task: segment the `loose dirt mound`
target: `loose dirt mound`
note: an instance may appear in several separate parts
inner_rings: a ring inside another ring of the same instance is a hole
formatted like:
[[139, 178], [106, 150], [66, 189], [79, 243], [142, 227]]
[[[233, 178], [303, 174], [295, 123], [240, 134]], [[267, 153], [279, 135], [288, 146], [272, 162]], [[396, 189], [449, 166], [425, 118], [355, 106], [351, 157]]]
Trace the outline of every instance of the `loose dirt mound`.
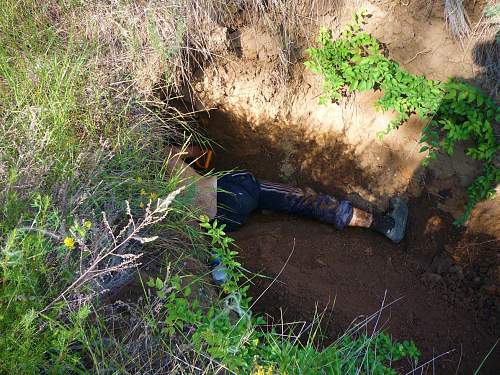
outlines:
[[[262, 313], [271, 315], [277, 320], [289, 321], [312, 320], [314, 312], [335, 304], [327, 313], [328, 318], [322, 322], [329, 325], [324, 334], [331, 338], [338, 337], [361, 312], [369, 314], [378, 310], [386, 293], [385, 304], [402, 297], [398, 302], [386, 309], [382, 315], [379, 328], [385, 329], [398, 339], [413, 339], [423, 351], [425, 360], [452, 350], [456, 350], [434, 364], [437, 374], [453, 374], [460, 364], [458, 373], [471, 374], [494, 343], [500, 333], [498, 328], [478, 319], [476, 308], [461, 295], [456, 295], [447, 289], [442, 275], [429, 272], [432, 257], [424, 257], [417, 252], [431, 252], [436, 250], [424, 242], [428, 237], [417, 239], [421, 234], [422, 224], [412, 222], [408, 239], [401, 246], [393, 246], [376, 235], [360, 230], [350, 230], [340, 233], [329, 227], [295, 218], [288, 218], [280, 216], [257, 216], [235, 237], [240, 247], [243, 264], [252, 271], [262, 273], [272, 278], [276, 277], [293, 250], [290, 260], [274, 285], [265, 292], [271, 280], [258, 280], [252, 292], [256, 299], [264, 292], [256, 307]], [[491, 360], [484, 374], [496, 374], [500, 368]], [[412, 208], [425, 202], [413, 202]], [[448, 234], [440, 234], [449, 241]]]

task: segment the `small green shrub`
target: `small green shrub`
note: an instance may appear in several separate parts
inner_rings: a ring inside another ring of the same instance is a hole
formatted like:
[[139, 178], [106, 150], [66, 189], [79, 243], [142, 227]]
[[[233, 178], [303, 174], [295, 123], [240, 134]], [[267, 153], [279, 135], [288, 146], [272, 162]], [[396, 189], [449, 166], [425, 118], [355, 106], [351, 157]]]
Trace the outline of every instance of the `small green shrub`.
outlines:
[[500, 169], [494, 166], [493, 159], [500, 146], [495, 140], [492, 123], [500, 120], [500, 111], [492, 100], [476, 88], [468, 84], [456, 81], [441, 82], [412, 74], [399, 67], [398, 63], [387, 58], [380, 43], [372, 36], [361, 29], [365, 22], [366, 12], [355, 13], [353, 24], [347, 26], [339, 38], [334, 40], [329, 30], [322, 28], [317, 40], [319, 47], [307, 49], [311, 59], [305, 63], [308, 68], [324, 77], [323, 94], [320, 99], [320, 103], [325, 104], [332, 101], [339, 101], [347, 90], [352, 91], [381, 90], [384, 94], [376, 103], [377, 108], [383, 111], [394, 110], [397, 115], [388, 125], [386, 130], [378, 135], [382, 136], [401, 126], [413, 113], [429, 122], [422, 132], [420, 143], [426, 144], [419, 151], [428, 153], [422, 164], [427, 166], [429, 161], [437, 158], [438, 152], [443, 151], [449, 155], [453, 155], [455, 143], [463, 141], [469, 141], [474, 144], [465, 151], [471, 158], [484, 162], [483, 173], [468, 189], [468, 200], [463, 216], [457, 220], [457, 224], [464, 224], [469, 217], [473, 208], [479, 201], [489, 198], [493, 195], [495, 186], [500, 180]]

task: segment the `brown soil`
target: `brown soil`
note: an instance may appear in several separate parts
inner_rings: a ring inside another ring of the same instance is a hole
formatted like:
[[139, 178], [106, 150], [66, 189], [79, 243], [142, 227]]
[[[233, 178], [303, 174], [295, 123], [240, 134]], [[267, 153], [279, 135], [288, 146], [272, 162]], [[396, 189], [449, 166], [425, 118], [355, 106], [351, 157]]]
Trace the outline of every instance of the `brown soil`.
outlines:
[[[279, 321], [312, 320], [315, 311], [329, 307], [324, 325], [327, 341], [336, 338], [361, 314], [371, 314], [379, 309], [386, 293], [385, 304], [403, 298], [383, 311], [379, 326], [398, 339], [412, 339], [423, 352], [425, 360], [451, 350], [449, 354], [435, 362], [426, 372], [441, 374], [469, 374], [473, 372], [500, 335], [497, 319], [499, 309], [498, 288], [485, 291], [486, 275], [479, 272], [471, 274], [467, 267], [473, 260], [460, 258], [460, 251], [456, 250], [464, 232], [452, 225], [453, 217], [438, 208], [439, 194], [425, 192], [418, 198], [411, 198], [410, 192], [400, 192], [409, 198], [410, 216], [407, 236], [399, 246], [368, 230], [350, 228], [340, 233], [330, 226], [292, 216], [256, 213], [241, 230], [232, 234], [239, 246], [242, 264], [252, 272], [265, 275], [271, 279], [256, 278], [251, 293], [257, 301], [254, 309]], [[272, 142], [269, 128], [264, 132], [243, 125], [240, 119], [220, 111], [212, 111], [209, 116], [201, 115], [202, 129], [224, 148], [216, 146], [216, 170], [226, 170], [239, 167], [252, 171], [258, 178], [283, 181], [339, 196], [348, 196], [348, 185], [358, 183], [369, 187], [379, 176], [365, 173], [350, 156], [348, 146], [339, 141], [330, 140], [321, 145], [302, 134], [289, 133]], [[496, 374], [500, 369], [496, 350], [481, 373]], [[481, 239], [491, 246], [488, 256], [494, 259], [498, 242], [490, 239]], [[355, 195], [350, 195], [357, 205], [370, 209], [372, 205]], [[292, 175], [282, 175], [287, 162], [294, 166]], [[291, 161], [286, 151], [289, 147], [300, 150]], [[283, 267], [284, 271], [269, 289], [265, 291]], [[495, 259], [488, 269], [495, 267]]]
[[[344, 154], [356, 159], [356, 164], [363, 173], [378, 177], [370, 180], [370, 186], [362, 178], [336, 184], [345, 187], [346, 192], [358, 194], [382, 209], [388, 197], [401, 190], [413, 189], [413, 195], [419, 195], [421, 184], [410, 186], [411, 182], [424, 177], [420, 165], [425, 154], [419, 153], [421, 130], [425, 123], [414, 116], [403, 126], [380, 141], [377, 136], [394, 116], [393, 112], [382, 113], [374, 109], [374, 103], [383, 94], [377, 90], [353, 94], [334, 105], [322, 106], [317, 103], [322, 90], [322, 78], [305, 68], [303, 63], [308, 57], [305, 49], [313, 44], [320, 26], [329, 26], [335, 34], [350, 20], [355, 9], [366, 7], [371, 15], [365, 28], [387, 46], [390, 58], [400, 63], [402, 67], [415, 74], [423, 74], [429, 78], [445, 80], [451, 77], [473, 80], [475, 72], [470, 50], [463, 49], [459, 43], [451, 37], [444, 22], [442, 5], [436, 3], [427, 17], [416, 0], [409, 8], [405, 2], [384, 1], [344, 2], [340, 13], [329, 1], [319, 1], [325, 9], [300, 15], [305, 22], [300, 24], [301, 36], [297, 36], [294, 59], [284, 68], [282, 63], [280, 34], [260, 23], [240, 24], [237, 30], [228, 28], [226, 44], [231, 46], [210, 64], [197, 72], [192, 92], [185, 93], [185, 98], [191, 101], [191, 109], [203, 110], [216, 108], [238, 117], [238, 121], [272, 143], [275, 151], [284, 158], [278, 174], [286, 181], [299, 183], [294, 178], [307, 170], [306, 174], [325, 174], [324, 170], [310, 171], [316, 164], [317, 157], [330, 158], [332, 162]], [[459, 147], [452, 158], [443, 157], [429, 165], [440, 185], [447, 184], [454, 189], [440, 202], [441, 208], [457, 218], [462, 210], [467, 188], [480, 170], [480, 165], [467, 156]], [[345, 174], [329, 170], [334, 176], [349, 176]], [[304, 143], [303, 139], [310, 141], [310, 145]]]
[[[197, 72], [192, 91], [183, 92], [189, 110], [217, 109], [199, 116], [200, 130], [224, 148], [216, 147], [216, 170], [249, 169], [259, 178], [284, 182], [351, 199], [359, 208], [384, 210], [391, 195], [402, 194], [410, 201], [410, 220], [406, 239], [398, 246], [367, 230], [354, 229], [338, 232], [328, 226], [296, 217], [255, 214], [244, 228], [235, 234], [243, 265], [251, 271], [275, 277], [293, 252], [277, 282], [258, 300], [255, 309], [279, 320], [311, 320], [315, 311], [335, 302], [326, 333], [330, 339], [337, 337], [360, 314], [370, 314], [379, 309], [387, 290], [386, 302], [404, 297], [384, 311], [382, 327], [399, 339], [413, 339], [423, 351], [425, 360], [454, 349], [422, 373], [453, 374], [471, 374], [500, 336], [498, 320], [500, 309], [500, 265], [498, 240], [500, 199], [482, 203], [473, 215], [467, 234], [451, 224], [462, 212], [467, 187], [478, 174], [480, 166], [459, 150], [451, 157], [441, 157], [426, 170], [422, 169], [419, 139], [423, 123], [415, 118], [380, 141], [375, 135], [386, 127], [393, 114], [376, 112], [373, 105], [381, 92], [355, 94], [335, 105], [318, 106], [322, 78], [304, 69], [305, 47], [310, 46], [320, 26], [325, 25], [338, 32], [339, 26], [348, 22], [354, 9], [363, 6], [372, 14], [366, 29], [387, 45], [389, 56], [412, 73], [443, 80], [453, 77], [474, 81], [477, 70], [468, 47], [464, 49], [450, 36], [443, 18], [442, 3], [420, 0], [405, 2], [374, 0], [350, 2], [346, 0], [337, 4], [344, 12], [336, 12], [333, 2], [323, 0], [312, 15], [309, 8], [297, 18], [306, 38], [297, 38], [290, 64], [283, 75], [280, 34], [259, 23], [221, 25], [222, 47], [219, 57]], [[500, 374], [499, 345], [488, 361], [483, 374]], [[267, 288], [271, 280], [259, 279], [251, 290], [256, 299]], [[472, 18], [477, 19], [483, 1], [467, 5]], [[477, 237], [476, 232], [484, 232], [497, 237]]]
[[[449, 350], [455, 351], [433, 364], [437, 374], [471, 374], [497, 339], [500, 332], [494, 318], [491, 323], [480, 319], [476, 308], [465, 295], [448, 290], [442, 275], [427, 272], [433, 259], [424, 253], [436, 252], [436, 246], [428, 243], [430, 236], [422, 236], [422, 229], [432, 209], [422, 216], [422, 205], [433, 205], [430, 201], [421, 200], [417, 202], [411, 202], [412, 217], [407, 238], [402, 245], [395, 246], [367, 230], [349, 229], [341, 233], [328, 226], [305, 220], [277, 215], [267, 216], [255, 215], [247, 226], [234, 235], [239, 246], [243, 265], [251, 271], [261, 273], [272, 278], [276, 277], [293, 250], [290, 260], [274, 285], [265, 292], [271, 281], [267, 279], [257, 280], [250, 294], [259, 299], [255, 307], [258, 312], [271, 315], [277, 321], [312, 320], [315, 310], [321, 311], [333, 303], [326, 333], [331, 339], [339, 336], [359, 314], [372, 314], [379, 309], [387, 291], [386, 304], [402, 297], [400, 301], [384, 310], [380, 326], [396, 338], [414, 340], [423, 353], [424, 361]], [[482, 374], [499, 374], [498, 351], [491, 357]], [[445, 231], [439, 234], [449, 241], [454, 237]], [[450, 218], [439, 213], [434, 216], [446, 221]]]

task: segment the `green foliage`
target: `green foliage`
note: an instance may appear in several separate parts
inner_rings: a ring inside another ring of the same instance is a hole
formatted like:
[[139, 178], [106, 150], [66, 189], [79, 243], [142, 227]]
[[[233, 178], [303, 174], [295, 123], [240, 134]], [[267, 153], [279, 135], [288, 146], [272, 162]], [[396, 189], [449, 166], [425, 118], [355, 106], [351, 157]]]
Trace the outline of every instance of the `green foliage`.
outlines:
[[0, 235], [3, 244], [0, 254], [0, 330], [2, 334], [0, 338], [0, 373], [10, 373], [14, 371], [27, 374], [38, 373], [44, 369], [51, 369], [52, 373], [82, 372], [80, 352], [73, 350], [73, 345], [81, 340], [85, 333], [83, 326], [89, 314], [88, 306], [84, 306], [70, 315], [68, 320], [64, 321], [57, 319], [60, 309], [56, 308], [44, 314], [40, 312], [55, 296], [67, 280], [67, 271], [60, 267], [58, 260], [65, 258], [69, 251], [60, 243], [44, 233], [56, 231], [60, 224], [59, 214], [53, 211], [50, 199], [46, 196], [35, 195], [32, 202], [33, 214], [31, 218], [31, 228], [43, 228], [43, 231], [1, 228]]
[[[227, 296], [221, 298], [220, 302], [204, 308], [198, 299], [192, 297], [192, 285], [182, 286], [182, 279], [178, 276], [172, 277], [167, 284], [158, 278], [149, 280], [148, 286], [155, 288], [158, 297], [165, 299], [164, 307], [167, 313], [160, 332], [164, 335], [172, 335], [177, 334], [188, 335], [196, 350], [206, 352], [214, 359], [223, 363], [230, 369], [250, 369], [253, 362], [253, 352], [256, 348], [260, 334], [253, 327], [264, 322], [260, 317], [252, 318], [251, 313], [248, 307], [250, 299], [246, 294], [248, 287], [240, 287], [238, 282], [243, 276], [239, 264], [235, 259], [237, 253], [229, 248], [234, 241], [224, 233], [224, 225], [220, 225], [215, 221], [211, 224], [207, 217], [201, 217], [200, 226], [207, 229], [206, 234], [210, 240], [210, 253], [218, 256], [227, 267], [228, 280], [222, 288], [222, 293]], [[167, 289], [169, 294], [164, 294]]]
[[324, 77], [323, 94], [319, 102], [325, 104], [331, 101], [339, 101], [346, 91], [382, 90], [383, 95], [376, 103], [377, 108], [383, 111], [392, 110], [396, 111], [396, 118], [389, 123], [386, 130], [378, 135], [382, 136], [397, 128], [415, 114], [429, 122], [422, 131], [420, 142], [425, 145], [419, 151], [428, 153], [423, 162], [424, 167], [437, 156], [440, 151], [453, 155], [455, 143], [466, 141], [474, 144], [467, 149], [467, 155], [476, 160], [484, 162], [484, 172], [468, 189], [468, 201], [463, 215], [456, 223], [464, 224], [476, 203], [493, 195], [495, 185], [500, 181], [500, 170], [493, 165], [493, 159], [500, 147], [494, 137], [492, 123], [500, 119], [500, 111], [492, 100], [476, 88], [468, 84], [455, 81], [441, 82], [412, 74], [400, 68], [398, 64], [384, 56], [383, 48], [375, 38], [361, 29], [365, 22], [366, 12], [363, 11], [355, 14], [353, 23], [344, 30], [339, 38], [334, 40], [329, 30], [322, 28], [317, 40], [319, 47], [308, 49], [310, 60], [305, 63], [308, 68]]
[[[104, 211], [124, 217], [125, 199], [131, 202], [133, 213], [144, 212], [139, 206], [142, 200], [147, 204], [151, 193], [164, 196], [175, 188], [164, 179], [164, 156], [159, 146], [162, 140], [158, 134], [141, 137], [137, 123], [130, 124], [127, 105], [110, 110], [107, 103], [111, 94], [93, 86], [97, 63], [89, 57], [94, 47], [76, 41], [72, 30], [61, 31], [54, 21], [54, 8], [63, 13], [70, 2], [62, 2], [55, 8], [53, 3], [34, 0], [5, 0], [0, 14], [0, 290], [0, 373], [51, 374], [85, 373], [81, 358], [88, 354], [84, 344], [94, 341], [96, 333], [90, 323], [89, 306], [83, 304], [74, 310], [76, 304], [62, 301], [43, 311], [81, 272], [80, 263], [92, 254], [75, 249], [77, 241], [85, 242], [88, 229], [85, 222], [74, 218], [79, 217], [95, 219]], [[185, 209], [179, 216], [181, 221], [191, 214]], [[148, 190], [148, 197], [140, 196], [141, 189]], [[182, 226], [173, 220], [167, 224]]]
[[304, 345], [294, 344], [287, 340], [280, 342], [266, 343], [262, 352], [266, 355], [261, 357], [266, 363], [273, 363], [273, 367], [277, 369], [277, 373], [297, 373], [297, 369], [301, 368], [299, 373], [310, 374], [324, 373], [326, 374], [353, 375], [361, 373], [379, 375], [394, 375], [398, 373], [390, 366], [395, 362], [406, 358], [416, 363], [421, 355], [419, 351], [412, 342], [406, 341], [400, 343], [394, 342], [386, 333], [379, 333], [373, 337], [362, 335], [355, 337], [345, 335], [335, 343], [321, 350], [317, 348], [309, 341]]
[[210, 237], [210, 252], [216, 257], [228, 268], [227, 273], [227, 280], [223, 287], [223, 291], [228, 294], [235, 292], [246, 293], [248, 287], [240, 288], [238, 283], [242, 276], [241, 268], [241, 264], [234, 259], [238, 253], [232, 249], [233, 239], [227, 236], [224, 230], [226, 225], [224, 224], [219, 225], [218, 221], [214, 220], [212, 224], [207, 216], [201, 216], [200, 221], [200, 227], [206, 230], [206, 235]]
[[[0, 140], [3, 160], [19, 160], [20, 167], [27, 156], [32, 154], [37, 163], [35, 167], [44, 168], [50, 171], [45, 173], [44, 180], [53, 182], [58, 178], [71, 176], [75, 170], [75, 165], [80, 146], [78, 137], [88, 131], [89, 122], [84, 119], [80, 104], [85, 74], [84, 67], [86, 54], [76, 50], [74, 45], [62, 47], [56, 44], [55, 36], [51, 36], [44, 51], [37, 51], [36, 46], [32, 49], [26, 45], [27, 50], [11, 50], [0, 46], [0, 70], [4, 91], [0, 90], [0, 99], [4, 103], [0, 108], [0, 119], [5, 124], [0, 135]], [[12, 175], [12, 182], [16, 182], [16, 177]], [[20, 172], [13, 169], [12, 174]]]

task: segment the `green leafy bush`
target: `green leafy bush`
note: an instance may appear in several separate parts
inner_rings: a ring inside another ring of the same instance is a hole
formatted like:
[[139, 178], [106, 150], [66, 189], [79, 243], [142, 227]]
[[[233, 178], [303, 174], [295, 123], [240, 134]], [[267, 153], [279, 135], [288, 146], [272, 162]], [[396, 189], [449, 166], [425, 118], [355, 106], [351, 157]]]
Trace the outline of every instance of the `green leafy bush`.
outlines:
[[320, 103], [325, 104], [332, 101], [339, 101], [347, 91], [381, 90], [384, 94], [376, 103], [377, 108], [383, 111], [394, 110], [397, 115], [388, 125], [386, 130], [378, 135], [382, 136], [401, 126], [413, 113], [428, 121], [422, 132], [420, 143], [425, 144], [419, 151], [428, 153], [423, 162], [424, 166], [437, 157], [439, 150], [452, 156], [456, 142], [468, 141], [474, 144], [465, 151], [471, 158], [484, 162], [483, 175], [477, 178], [468, 189], [468, 200], [463, 216], [457, 220], [457, 224], [464, 224], [469, 217], [474, 206], [480, 201], [493, 195], [495, 186], [500, 180], [500, 169], [494, 166], [493, 159], [500, 146], [494, 138], [492, 123], [500, 120], [500, 112], [493, 100], [471, 85], [453, 80], [443, 82], [412, 74], [399, 67], [398, 63], [385, 57], [383, 47], [374, 37], [361, 29], [365, 22], [366, 12], [355, 13], [353, 24], [347, 26], [338, 39], [333, 39], [330, 31], [326, 29], [321, 30], [317, 40], [319, 47], [307, 49], [311, 59], [305, 63], [308, 68], [324, 77], [323, 94], [320, 99]]

